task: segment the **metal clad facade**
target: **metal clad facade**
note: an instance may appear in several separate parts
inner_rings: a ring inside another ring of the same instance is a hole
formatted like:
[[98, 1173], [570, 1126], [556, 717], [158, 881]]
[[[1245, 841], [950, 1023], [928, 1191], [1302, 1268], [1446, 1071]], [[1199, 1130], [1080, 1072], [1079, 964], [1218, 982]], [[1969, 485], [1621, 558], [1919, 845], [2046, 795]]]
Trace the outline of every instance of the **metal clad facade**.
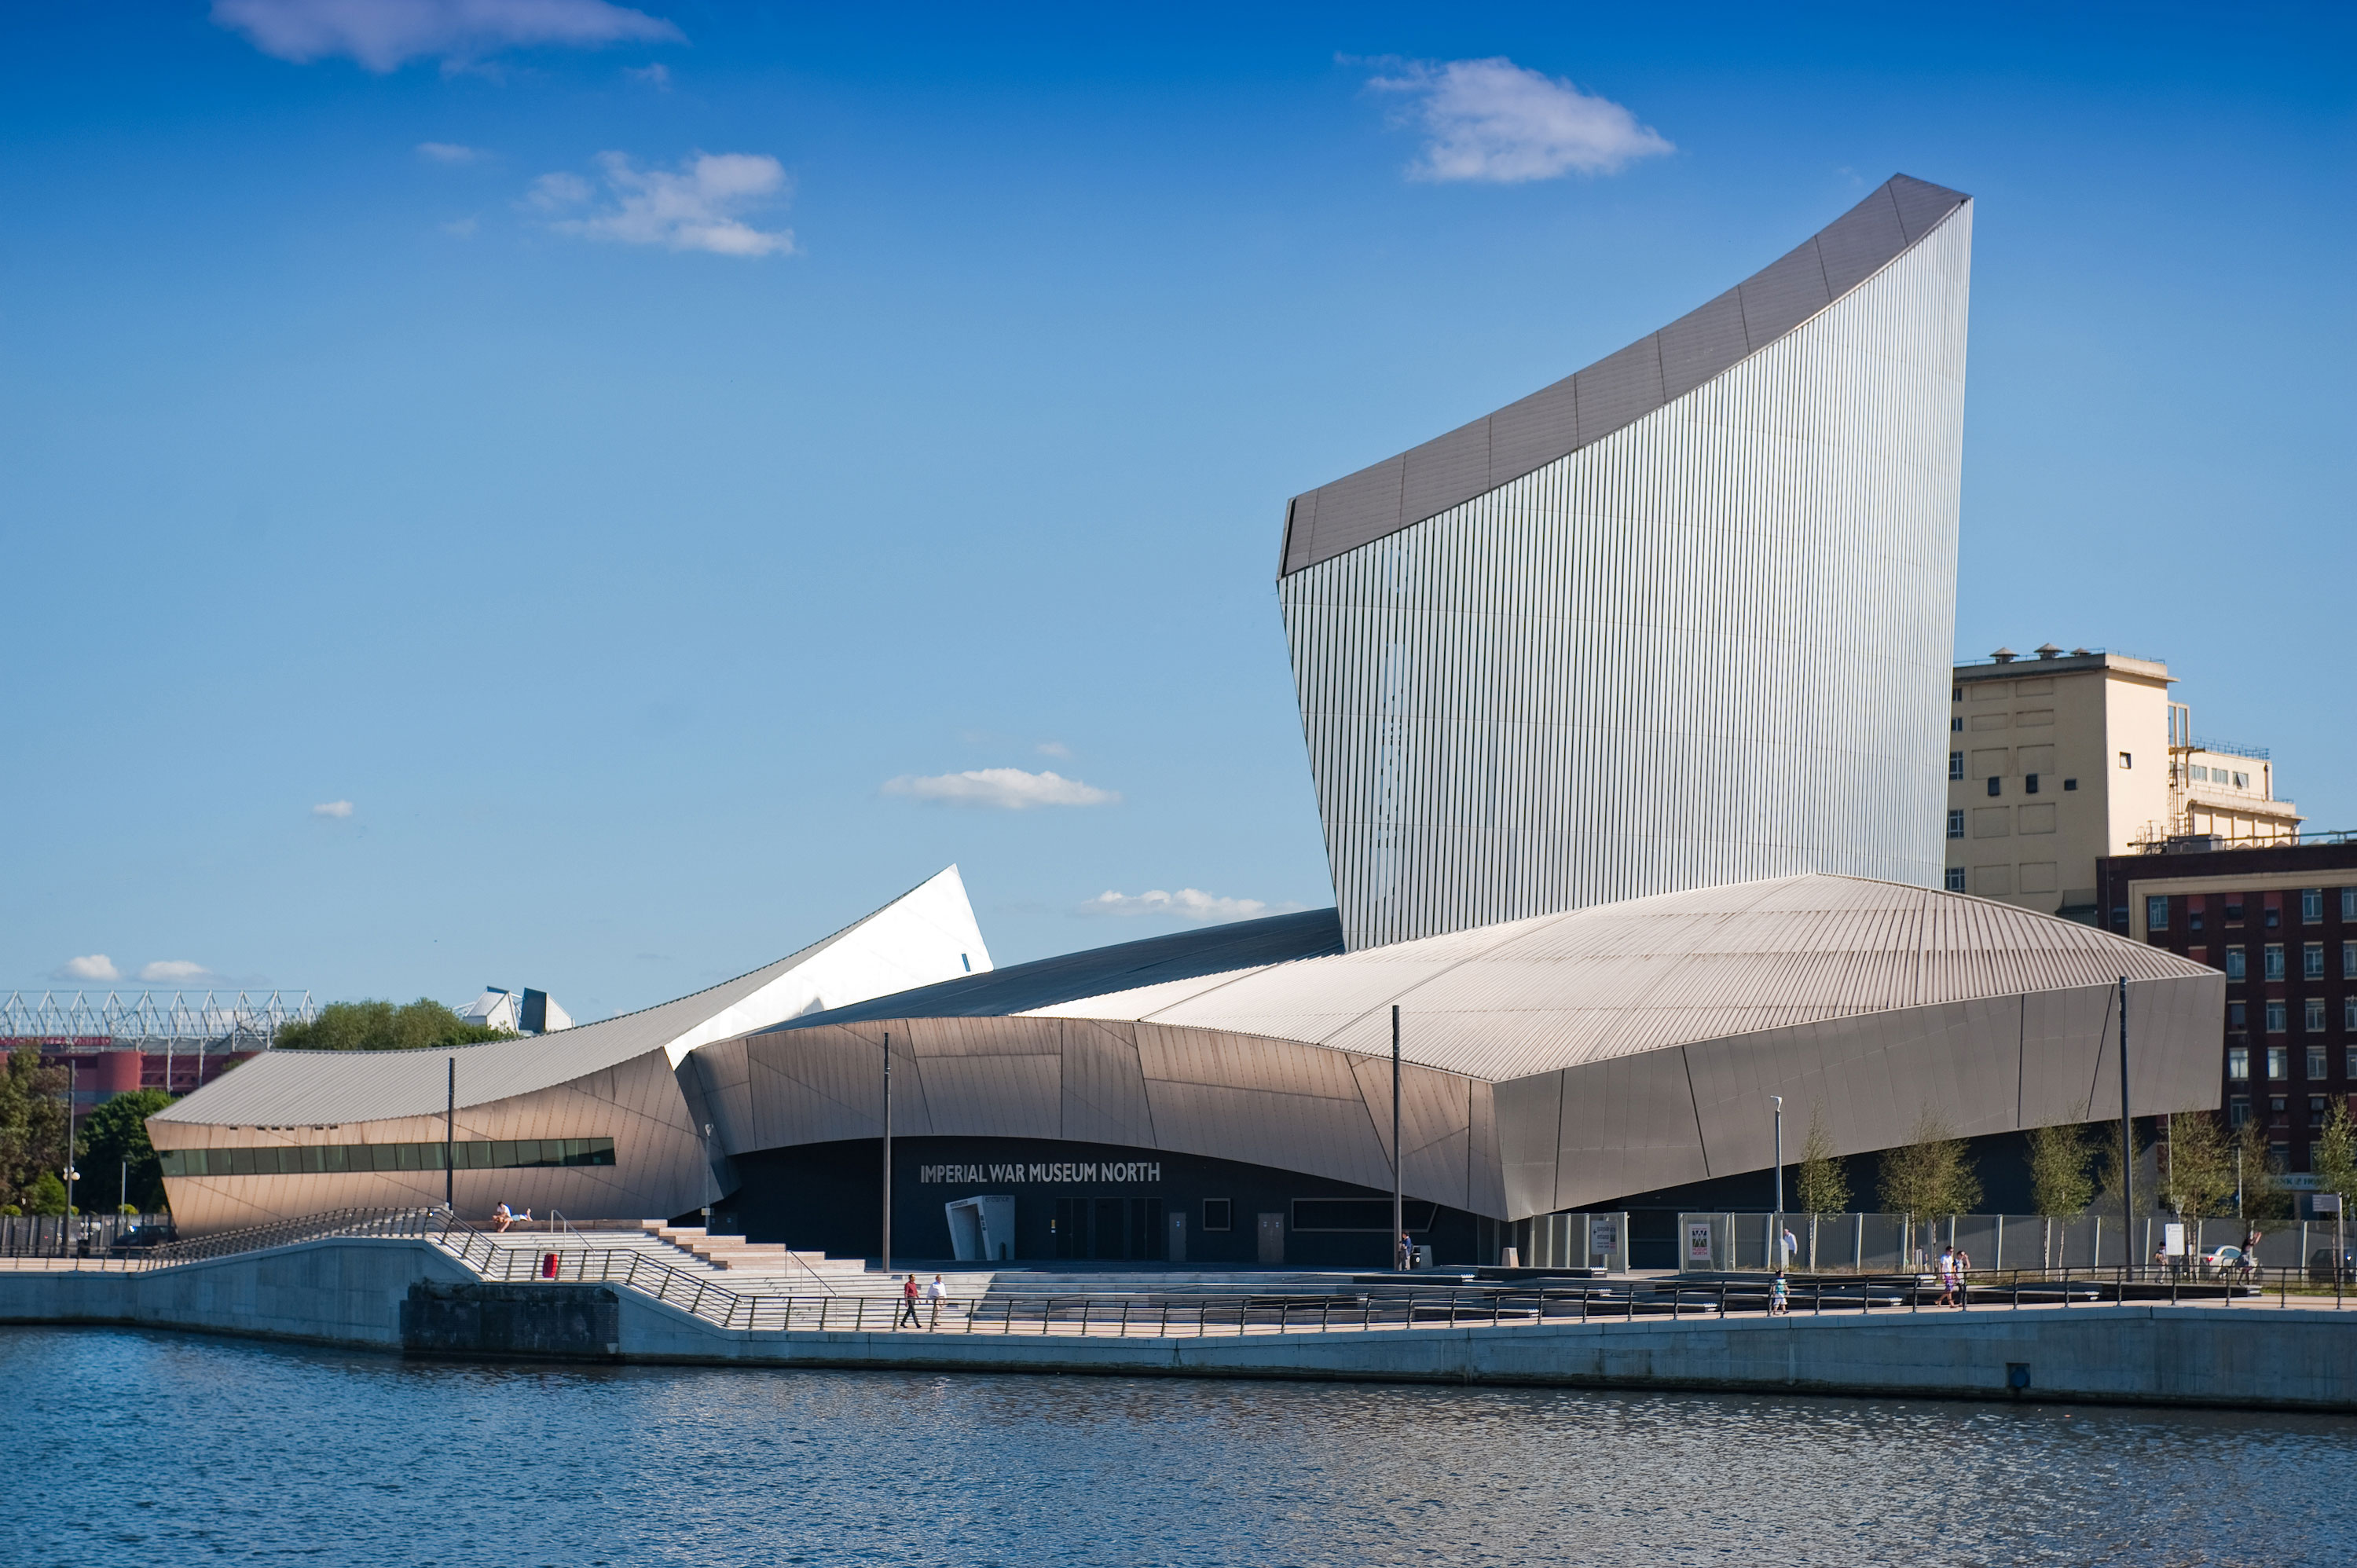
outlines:
[[[1441, 513], [1284, 576], [1279, 593], [1345, 940], [1351, 950], [1544, 913], [1687, 888], [1822, 870], [1931, 886], [1943, 868], [1943, 756], [1953, 622], [1971, 228], [1970, 204], [1828, 307], [1816, 240], [1743, 287], [1741, 309], [1796, 310], [1814, 271], [1815, 315], [1717, 376], [1602, 439]], [[1578, 377], [1582, 428], [1591, 379], [1608, 418], [1664, 374], [1651, 338]]]

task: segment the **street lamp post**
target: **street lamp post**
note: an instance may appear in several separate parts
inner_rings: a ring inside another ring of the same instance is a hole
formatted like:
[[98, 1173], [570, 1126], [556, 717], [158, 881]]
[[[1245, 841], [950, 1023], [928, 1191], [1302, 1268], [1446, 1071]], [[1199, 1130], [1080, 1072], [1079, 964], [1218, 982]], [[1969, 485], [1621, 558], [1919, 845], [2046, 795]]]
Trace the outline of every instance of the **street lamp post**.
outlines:
[[888, 1030], [883, 1036], [882, 1213], [881, 1241], [881, 1262], [883, 1271], [888, 1275], [892, 1269], [891, 1240], [892, 1215], [892, 1127], [891, 1058]]
[[1775, 1176], [1774, 1189], [1774, 1212], [1772, 1216], [1770, 1244], [1771, 1271], [1782, 1262], [1782, 1230], [1784, 1159], [1781, 1123], [1783, 1101], [1781, 1096], [1770, 1096], [1773, 1105]]
[[1393, 1239], [1394, 1262], [1396, 1267], [1411, 1261], [1403, 1255], [1406, 1249], [1401, 1168], [1401, 1047], [1400, 1007], [1394, 1004], [1392, 1007], [1392, 1109]]

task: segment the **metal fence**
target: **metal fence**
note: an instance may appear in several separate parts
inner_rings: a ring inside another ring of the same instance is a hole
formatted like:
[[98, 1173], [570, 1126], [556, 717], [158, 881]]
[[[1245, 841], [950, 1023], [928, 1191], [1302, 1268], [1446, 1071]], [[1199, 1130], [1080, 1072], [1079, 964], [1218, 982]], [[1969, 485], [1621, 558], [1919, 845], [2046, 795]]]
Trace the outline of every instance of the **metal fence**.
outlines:
[[85, 1255], [102, 1255], [118, 1245], [135, 1226], [168, 1226], [169, 1215], [83, 1215], [80, 1216], [0, 1216], [0, 1258], [62, 1258]]
[[[2152, 1264], [2165, 1246], [2171, 1219], [2164, 1216], [2140, 1217], [2126, 1226], [2115, 1217], [2083, 1215], [2066, 1219], [2038, 1216], [1979, 1214], [1921, 1217], [1882, 1213], [1807, 1214], [1686, 1213], [1679, 1215], [1675, 1267], [1682, 1269], [1773, 1269], [1778, 1219], [1795, 1240], [1788, 1266], [1811, 1273], [1919, 1271], [1931, 1267], [1944, 1247], [1962, 1247], [1978, 1271], [2018, 1268], [2087, 1270]], [[2266, 1269], [2305, 1269], [2336, 1247], [2336, 1227], [2330, 1221], [2290, 1221], [2262, 1234], [2255, 1262]], [[2241, 1247], [2249, 1226], [2245, 1220], [2225, 1218], [2183, 1221], [2186, 1251], [2195, 1258], [2222, 1246]], [[2357, 1229], [2343, 1233], [2345, 1243], [2357, 1243]]]

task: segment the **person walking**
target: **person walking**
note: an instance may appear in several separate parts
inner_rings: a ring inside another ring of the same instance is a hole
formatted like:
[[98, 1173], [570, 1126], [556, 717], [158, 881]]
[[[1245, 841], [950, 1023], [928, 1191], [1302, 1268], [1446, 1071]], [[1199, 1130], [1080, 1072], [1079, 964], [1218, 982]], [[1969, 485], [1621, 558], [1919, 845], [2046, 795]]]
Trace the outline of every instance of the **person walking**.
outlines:
[[1771, 1283], [1770, 1307], [1770, 1316], [1789, 1316], [1789, 1304], [1788, 1284], [1785, 1271], [1779, 1269]]
[[1953, 1251], [1953, 1276], [1959, 1309], [1969, 1309], [1968, 1273], [1973, 1263], [1968, 1253], [1959, 1246]]
[[905, 1275], [901, 1293], [902, 1300], [899, 1316], [895, 1320], [895, 1329], [904, 1326], [921, 1329], [924, 1326], [919, 1315], [920, 1283], [915, 1273]]
[[937, 1328], [942, 1302], [947, 1297], [948, 1292], [942, 1276], [937, 1273], [924, 1287], [923, 1294], [928, 1305], [928, 1329]]
[[1937, 1262], [1937, 1272], [1940, 1284], [1939, 1305], [1953, 1306], [1954, 1291], [1954, 1256], [1952, 1248], [1943, 1245]]

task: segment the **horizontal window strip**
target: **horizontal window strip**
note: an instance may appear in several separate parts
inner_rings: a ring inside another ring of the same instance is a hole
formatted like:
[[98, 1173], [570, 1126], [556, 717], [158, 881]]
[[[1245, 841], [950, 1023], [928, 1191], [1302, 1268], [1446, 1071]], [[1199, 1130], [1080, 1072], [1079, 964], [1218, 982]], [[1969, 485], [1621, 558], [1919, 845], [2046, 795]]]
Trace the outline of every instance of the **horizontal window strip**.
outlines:
[[[159, 1152], [165, 1176], [225, 1176], [430, 1171], [444, 1170], [446, 1144], [436, 1142], [182, 1149]], [[506, 1169], [614, 1165], [615, 1142], [609, 1137], [465, 1141], [447, 1145], [455, 1169]]]

